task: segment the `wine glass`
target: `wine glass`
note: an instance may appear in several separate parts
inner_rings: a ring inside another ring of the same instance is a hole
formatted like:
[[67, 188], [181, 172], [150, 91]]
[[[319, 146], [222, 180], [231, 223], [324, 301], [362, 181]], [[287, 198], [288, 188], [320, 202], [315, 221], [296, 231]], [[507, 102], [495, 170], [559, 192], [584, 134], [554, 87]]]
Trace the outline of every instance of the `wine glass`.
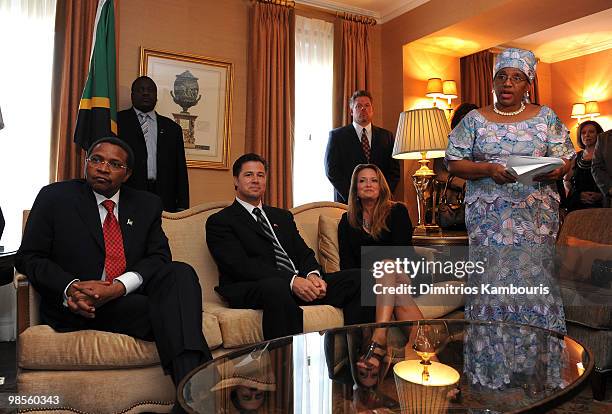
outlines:
[[417, 321], [417, 331], [413, 348], [417, 354], [421, 359], [421, 364], [426, 365], [431, 365], [430, 359], [444, 348], [448, 342], [449, 338], [449, 333], [447, 324], [443, 321]]
[[413, 348], [417, 354], [421, 359], [421, 364], [423, 365], [422, 380], [425, 383], [429, 381], [430, 375], [428, 368], [431, 363], [431, 359], [445, 347], [449, 339], [449, 333], [447, 324], [443, 321], [417, 321], [417, 332]]

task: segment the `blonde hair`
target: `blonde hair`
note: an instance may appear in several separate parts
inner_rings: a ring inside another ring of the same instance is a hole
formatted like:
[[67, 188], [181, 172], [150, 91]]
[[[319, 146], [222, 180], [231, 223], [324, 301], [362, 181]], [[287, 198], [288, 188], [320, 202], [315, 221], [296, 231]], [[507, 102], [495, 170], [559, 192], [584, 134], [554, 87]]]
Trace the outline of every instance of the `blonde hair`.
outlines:
[[358, 180], [359, 172], [365, 169], [370, 169], [374, 170], [377, 176], [380, 188], [379, 196], [374, 207], [371, 219], [370, 234], [376, 241], [380, 238], [383, 231], [389, 230], [386, 224], [386, 220], [392, 208], [395, 203], [391, 199], [391, 192], [386, 180], [381, 170], [375, 164], [358, 164], [355, 168], [352, 174], [348, 200], [348, 222], [354, 228], [360, 229], [362, 227], [363, 209], [361, 202], [357, 194]]

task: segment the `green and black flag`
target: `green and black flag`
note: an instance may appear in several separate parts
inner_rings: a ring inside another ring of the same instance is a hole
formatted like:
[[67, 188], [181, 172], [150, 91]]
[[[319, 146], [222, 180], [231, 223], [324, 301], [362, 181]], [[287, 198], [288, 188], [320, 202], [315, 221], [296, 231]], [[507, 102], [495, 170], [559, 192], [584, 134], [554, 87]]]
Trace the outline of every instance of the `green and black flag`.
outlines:
[[90, 144], [101, 137], [117, 135], [116, 76], [115, 23], [113, 0], [99, 0], [93, 35], [91, 56], [88, 76], [80, 102], [76, 128], [74, 136], [74, 142], [87, 150]]

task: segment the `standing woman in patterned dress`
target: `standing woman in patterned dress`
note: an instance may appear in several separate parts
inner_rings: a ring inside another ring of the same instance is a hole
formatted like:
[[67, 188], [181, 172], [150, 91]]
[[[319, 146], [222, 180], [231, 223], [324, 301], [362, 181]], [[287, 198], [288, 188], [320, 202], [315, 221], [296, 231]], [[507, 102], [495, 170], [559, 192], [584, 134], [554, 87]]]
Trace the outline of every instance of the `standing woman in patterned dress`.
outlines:
[[[562, 333], [566, 332], [563, 306], [551, 276], [552, 250], [559, 227], [559, 196], [554, 181], [561, 179], [569, 170], [575, 151], [570, 139], [568, 130], [550, 107], [528, 103], [528, 90], [535, 77], [536, 59], [531, 51], [511, 47], [498, 55], [494, 67], [493, 89], [495, 104], [469, 112], [450, 134], [446, 156], [449, 172], [467, 180], [466, 193], [466, 222], [472, 259], [486, 259], [486, 271], [481, 275], [472, 274], [467, 283], [479, 287], [483, 282], [495, 287], [548, 287], [550, 294], [504, 295], [486, 294], [470, 295], [466, 298], [465, 317], [469, 320], [509, 322], [537, 326]], [[466, 346], [466, 369], [476, 373], [472, 377], [472, 382], [495, 388], [511, 384], [512, 374], [525, 373], [526, 368], [517, 364], [509, 369], [506, 359], [525, 353], [526, 359], [533, 363], [533, 337], [516, 332], [510, 339], [506, 332], [481, 329], [481, 333], [473, 332], [473, 341]], [[520, 184], [505, 168], [510, 155], [549, 157], [559, 157], [565, 160], [565, 165], [537, 178], [533, 185]], [[551, 346], [550, 353], [560, 348]], [[481, 352], [485, 347], [493, 352]], [[558, 371], [551, 376], [557, 379]]]

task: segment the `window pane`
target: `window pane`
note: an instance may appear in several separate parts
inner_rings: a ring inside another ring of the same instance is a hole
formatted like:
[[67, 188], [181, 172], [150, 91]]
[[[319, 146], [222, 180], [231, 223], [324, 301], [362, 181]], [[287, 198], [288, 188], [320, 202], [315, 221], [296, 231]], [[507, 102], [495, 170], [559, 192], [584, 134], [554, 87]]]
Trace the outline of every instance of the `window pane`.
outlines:
[[0, 132], [0, 203], [6, 222], [6, 227], [0, 243], [7, 250], [17, 248], [21, 240], [22, 210], [30, 208], [36, 195], [42, 186], [48, 184], [49, 178], [51, 103], [51, 81], [56, 0], [0, 0], [0, 49], [2, 53], [2, 64], [0, 64], [0, 107], [5, 126]]
[[333, 47], [333, 24], [320, 20], [296, 16], [295, 63], [296, 90], [295, 103], [295, 123], [293, 189], [294, 206], [316, 201], [333, 201], [333, 187], [325, 175], [324, 157], [328, 136], [332, 126]]

